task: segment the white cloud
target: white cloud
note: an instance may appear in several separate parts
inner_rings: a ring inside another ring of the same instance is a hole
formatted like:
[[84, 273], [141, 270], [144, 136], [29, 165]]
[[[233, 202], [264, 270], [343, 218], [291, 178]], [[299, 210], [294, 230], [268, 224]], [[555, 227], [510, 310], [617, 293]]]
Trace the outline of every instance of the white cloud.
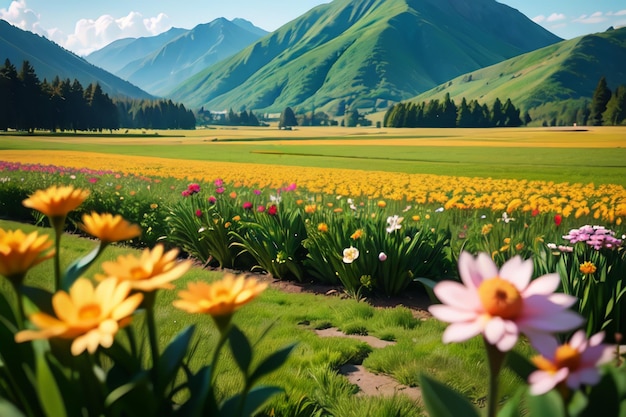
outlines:
[[614, 13], [615, 16], [621, 16], [626, 15], [626, 9], [622, 10], [621, 10]]
[[607, 20], [607, 18], [603, 16], [603, 12], [598, 11], [589, 16], [584, 14], [582, 15], [576, 19], [574, 19], [574, 22], [588, 24], [594, 24], [601, 23]]
[[62, 46], [80, 55], [86, 55], [118, 39], [132, 37], [154, 36], [171, 28], [170, 19], [166, 14], [160, 13], [154, 17], [143, 17], [141, 13], [132, 11], [126, 16], [117, 18], [110, 15], [103, 15], [95, 19], [82, 19], [76, 22], [74, 32], [68, 35], [58, 28], [43, 28], [40, 23], [40, 16], [33, 10], [27, 7], [26, 0], [13, 0], [7, 9], [0, 9], [0, 18], [5, 20], [17, 27], [42, 35]]
[[546, 17], [543, 15], [539, 15], [531, 19], [534, 22], [538, 24], [540, 24], [546, 20]]
[[548, 23], [549, 22], [554, 22], [566, 19], [566, 18], [565, 14], [561, 13], [553, 13], [546, 19]]

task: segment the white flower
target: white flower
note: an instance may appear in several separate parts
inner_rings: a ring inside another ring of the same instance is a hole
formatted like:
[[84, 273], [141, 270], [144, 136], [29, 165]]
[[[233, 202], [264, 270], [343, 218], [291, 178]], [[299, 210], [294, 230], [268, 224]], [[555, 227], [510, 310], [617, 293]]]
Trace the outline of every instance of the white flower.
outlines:
[[359, 251], [357, 248], [350, 246], [350, 247], [343, 250], [343, 262], [347, 264], [349, 264], [356, 260], [359, 256]]
[[507, 224], [511, 221], [515, 221], [515, 218], [509, 217], [507, 213], [508, 212], [503, 212], [502, 217], [503, 218], [499, 219], [500, 222], [500, 220]]
[[387, 260], [388, 257], [387, 256], [384, 252], [380, 252], [378, 256], [379, 261], [383, 262]]
[[397, 230], [401, 229], [402, 225], [401, 224], [404, 218], [397, 215], [395, 215], [387, 218], [388, 227], [386, 229], [387, 233], [391, 233]]
[[270, 195], [270, 201], [277, 204], [281, 202], [281, 196], [279, 195], [273, 196], [275, 195]]
[[437, 213], [443, 212], [444, 211], [444, 207], [441, 207], [437, 209], [434, 211]]

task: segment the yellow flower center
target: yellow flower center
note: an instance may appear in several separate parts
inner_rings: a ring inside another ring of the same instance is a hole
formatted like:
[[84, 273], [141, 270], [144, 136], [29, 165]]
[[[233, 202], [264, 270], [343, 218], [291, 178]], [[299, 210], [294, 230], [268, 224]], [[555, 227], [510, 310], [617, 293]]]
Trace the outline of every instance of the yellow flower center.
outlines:
[[87, 304], [79, 309], [78, 315], [80, 319], [86, 321], [95, 319], [99, 317], [101, 313], [101, 309], [99, 305], [95, 304]]
[[141, 266], [137, 266], [130, 269], [130, 275], [131, 279], [136, 280], [141, 280], [146, 278], [150, 274]]
[[571, 370], [575, 370], [579, 367], [581, 359], [580, 352], [569, 345], [565, 344], [558, 347], [555, 353], [555, 357], [554, 362], [540, 355], [533, 357], [532, 360], [533, 364], [539, 369], [545, 371], [553, 373], [563, 368], [567, 368]]
[[493, 316], [498, 316], [504, 319], [512, 319], [516, 317], [521, 313], [523, 302], [521, 295], [515, 286], [510, 282], [498, 277], [483, 281], [478, 290], [479, 297], [486, 311]]

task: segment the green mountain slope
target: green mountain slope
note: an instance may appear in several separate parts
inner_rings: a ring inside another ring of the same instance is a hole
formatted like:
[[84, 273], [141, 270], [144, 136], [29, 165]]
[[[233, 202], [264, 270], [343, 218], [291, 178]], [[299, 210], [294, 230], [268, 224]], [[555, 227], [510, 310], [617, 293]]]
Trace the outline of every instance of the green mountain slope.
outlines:
[[448, 93], [458, 104], [464, 96], [468, 100], [472, 99], [491, 104], [497, 98], [503, 101], [510, 98], [516, 106], [526, 110], [535, 108], [545, 103], [552, 103], [592, 97], [600, 77], [605, 76], [609, 86], [613, 89], [620, 84], [626, 84], [626, 27], [564, 41], [455, 78], [410, 100], [418, 102], [441, 99]]
[[185, 102], [187, 106], [215, 109], [240, 108], [278, 112], [287, 106], [315, 107], [332, 111], [345, 105], [367, 107], [408, 98], [437, 85], [453, 77], [556, 42], [560, 39], [534, 23], [516, 10], [492, 0], [452, 0], [336, 0], [319, 6], [263, 38], [234, 56], [208, 68], [184, 82], [168, 94], [175, 100]]
[[85, 87], [92, 83], [99, 83], [104, 92], [112, 96], [125, 96], [135, 98], [153, 98], [151, 95], [130, 83], [119, 78], [92, 64], [52, 42], [40, 36], [13, 26], [4, 20], [0, 20], [0, 58], [2, 65], [7, 58], [19, 69], [24, 60], [28, 60], [35, 70], [40, 81], [46, 78], [50, 82], [57, 76], [62, 79], [68, 78], [72, 80], [76, 79]]

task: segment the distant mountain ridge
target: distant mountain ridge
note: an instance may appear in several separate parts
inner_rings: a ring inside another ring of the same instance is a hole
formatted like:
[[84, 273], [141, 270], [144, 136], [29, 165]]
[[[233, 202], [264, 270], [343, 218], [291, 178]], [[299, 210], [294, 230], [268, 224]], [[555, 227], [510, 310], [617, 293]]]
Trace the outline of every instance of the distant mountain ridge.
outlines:
[[387, 101], [397, 101], [414, 96], [454, 77], [557, 42], [561, 39], [536, 24], [516, 10], [491, 0], [335, 0], [330, 3], [321, 5], [266, 36], [237, 54], [218, 63], [193, 76], [168, 93], [172, 99], [185, 102], [189, 106], [215, 109], [240, 108], [278, 112], [288, 105], [341, 111], [341, 105], [364, 107], [385, 106]]
[[497, 97], [504, 101], [508, 97], [518, 106], [524, 110], [532, 109], [547, 103], [555, 103], [567, 100], [591, 99], [600, 77], [604, 76], [609, 86], [614, 88], [621, 84], [626, 84], [626, 27], [600, 33], [592, 34], [565, 41], [524, 54], [485, 68], [462, 75], [417, 96], [409, 100], [418, 102], [441, 99], [448, 93], [458, 104], [464, 96], [468, 101], [473, 99], [491, 104]]
[[20, 29], [0, 19], [0, 57], [2, 65], [7, 58], [18, 70], [24, 60], [28, 60], [35, 70], [37, 75], [40, 80], [46, 79], [51, 82], [57, 75], [62, 79], [78, 80], [85, 87], [92, 83], [99, 83], [103, 91], [111, 96], [122, 96], [149, 99], [154, 97], [136, 86], [88, 62], [84, 59], [48, 40], [38, 35]]
[[219, 18], [208, 23], [198, 25], [190, 30], [173, 28], [163, 34], [151, 37], [118, 40], [87, 56], [87, 60], [108, 70], [155, 95], [163, 95], [181, 81], [195, 74], [213, 64], [238, 52], [266, 34], [264, 30], [243, 19], [228, 20], [224, 18]]

